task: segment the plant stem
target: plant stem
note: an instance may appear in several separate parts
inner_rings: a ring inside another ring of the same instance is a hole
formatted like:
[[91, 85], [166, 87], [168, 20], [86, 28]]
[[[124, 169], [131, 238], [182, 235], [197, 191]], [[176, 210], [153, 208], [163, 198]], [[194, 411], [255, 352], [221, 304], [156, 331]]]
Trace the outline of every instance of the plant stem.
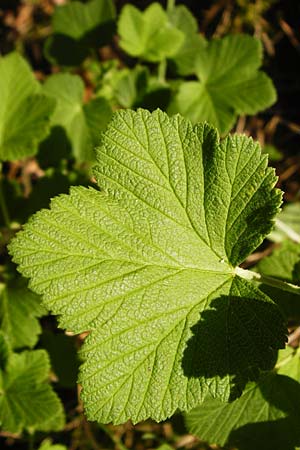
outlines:
[[[2, 176], [0, 173], [0, 208], [3, 216], [4, 222], [6, 227], [9, 228], [11, 223], [8, 210], [3, 192], [3, 185], [2, 180]], [[0, 169], [1, 171], [1, 167], [0, 165]]]
[[28, 450], [34, 450], [34, 434], [33, 432], [29, 432], [28, 445]]
[[300, 286], [295, 285], [275, 278], [258, 273], [248, 270], [243, 269], [238, 266], [235, 270], [235, 274], [247, 280], [252, 281], [256, 281], [281, 290], [295, 294], [300, 294]]
[[159, 63], [158, 70], [158, 81], [162, 83], [165, 83], [166, 81], [166, 77], [167, 63], [166, 59], [164, 59]]
[[174, 9], [175, 5], [175, 1], [177, 0], [167, 0], [167, 11], [170, 12]]

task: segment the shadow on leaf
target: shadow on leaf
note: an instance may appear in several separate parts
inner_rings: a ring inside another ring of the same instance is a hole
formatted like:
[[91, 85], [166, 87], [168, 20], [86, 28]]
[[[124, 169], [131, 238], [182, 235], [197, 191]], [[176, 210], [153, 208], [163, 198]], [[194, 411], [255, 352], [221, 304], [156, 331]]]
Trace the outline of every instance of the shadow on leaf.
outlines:
[[201, 315], [200, 321], [191, 328], [193, 335], [189, 340], [183, 356], [182, 365], [185, 375], [190, 378], [197, 378], [203, 376], [207, 378], [231, 376], [233, 386], [237, 387], [237, 392], [233, 389], [233, 396], [240, 394], [247, 381], [257, 379], [260, 370], [270, 370], [275, 365], [278, 348], [283, 348], [286, 339], [283, 319], [276, 305], [262, 298], [243, 298], [233, 295], [223, 295], [211, 301], [210, 306]]
[[282, 416], [287, 415], [279, 419], [264, 422], [250, 423], [239, 428], [231, 432], [228, 440], [229, 448], [233, 446], [241, 450], [294, 450], [295, 447], [300, 445], [300, 411], [299, 407], [300, 401], [300, 386], [298, 382], [288, 377], [281, 375], [275, 375], [270, 383], [266, 378], [266, 382], [261, 384], [260, 390], [267, 403], [261, 407], [268, 405], [270, 418], [276, 416], [282, 412]]
[[63, 66], [75, 66], [80, 65], [89, 54], [91, 48], [98, 48], [111, 42], [113, 36], [115, 31], [115, 24], [113, 20], [111, 20], [94, 28], [85, 34], [79, 39], [75, 39], [61, 33], [55, 33], [47, 39], [45, 47], [45, 55], [50, 62]]

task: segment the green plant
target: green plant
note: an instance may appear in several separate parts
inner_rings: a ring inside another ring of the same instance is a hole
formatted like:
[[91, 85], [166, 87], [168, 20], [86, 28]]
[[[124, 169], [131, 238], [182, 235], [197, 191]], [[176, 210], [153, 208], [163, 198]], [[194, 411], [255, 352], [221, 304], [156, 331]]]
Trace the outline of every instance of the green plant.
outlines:
[[[183, 5], [153, 3], [142, 12], [129, 2], [117, 13], [112, 0], [81, 1], [74, 1], [55, 7], [45, 29], [33, 28], [17, 50], [0, 59], [0, 438], [41, 450], [117, 448], [189, 448], [178, 438], [183, 432], [177, 424], [176, 414], [183, 416], [187, 430], [209, 443], [242, 450], [292, 450], [300, 444], [298, 401], [300, 376], [298, 343], [300, 264], [298, 202], [283, 206], [274, 170], [267, 163], [278, 157], [270, 126], [262, 152], [258, 143], [243, 135], [227, 135], [241, 114], [253, 115], [274, 104], [277, 96], [271, 79], [262, 71], [263, 55], [262, 41], [249, 35], [239, 34], [209, 39], [199, 33], [199, 20]], [[121, 424], [129, 420], [135, 423], [151, 418], [160, 422], [172, 416], [173, 435], [156, 432], [166, 427], [148, 422], [132, 429], [132, 435], [150, 426], [138, 443], [123, 438], [128, 425], [115, 427], [105, 423]], [[260, 132], [265, 115], [245, 121], [247, 132]], [[194, 446], [197, 450], [208, 448], [202, 441]], [[23, 2], [28, 13], [34, 2]], [[80, 388], [77, 392], [76, 381], [78, 367]], [[243, 128], [244, 119], [239, 120], [238, 129]], [[284, 162], [284, 149], [278, 154]]]
[[178, 115], [171, 118], [159, 111], [150, 114], [142, 109], [137, 112], [127, 111], [115, 114], [97, 150], [97, 163], [94, 172], [102, 192], [93, 189], [73, 188], [70, 194], [53, 200], [51, 210], [38, 213], [10, 245], [10, 250], [23, 275], [31, 278], [30, 288], [43, 296], [45, 306], [59, 316], [60, 325], [76, 333], [90, 331], [81, 351], [84, 362], [80, 375], [86, 412], [91, 420], [120, 423], [130, 419], [136, 422], [151, 417], [159, 421], [171, 416], [177, 409], [188, 410], [205, 400], [208, 395], [226, 402], [239, 395], [247, 380], [256, 379], [261, 371], [271, 370], [276, 360], [276, 350], [284, 346], [285, 330], [282, 316], [274, 303], [255, 286], [256, 278], [265, 283], [297, 293], [300, 289], [237, 267], [262, 241], [272, 227], [272, 221], [281, 203], [281, 193], [273, 187], [276, 181], [273, 170], [267, 167], [267, 159], [251, 139], [240, 136], [229, 137], [220, 143], [216, 130], [207, 124], [192, 125]]

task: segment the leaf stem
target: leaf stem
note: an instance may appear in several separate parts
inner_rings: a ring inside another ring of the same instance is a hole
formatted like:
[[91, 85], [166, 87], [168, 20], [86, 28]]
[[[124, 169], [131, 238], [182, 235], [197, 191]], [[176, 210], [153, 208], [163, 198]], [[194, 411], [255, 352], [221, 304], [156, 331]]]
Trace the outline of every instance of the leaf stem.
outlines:
[[164, 59], [159, 63], [158, 70], [158, 81], [162, 83], [165, 83], [166, 81], [166, 77], [167, 63], [166, 59]]
[[[3, 190], [2, 174], [0, 174], [0, 207], [3, 217], [5, 225], [7, 228], [11, 228], [10, 227], [11, 222], [7, 206], [4, 195]], [[0, 164], [0, 172], [1, 170], [2, 166]]]
[[300, 286], [295, 285], [272, 277], [268, 276], [255, 272], [237, 267], [235, 270], [235, 274], [245, 279], [250, 281], [254, 281], [265, 284], [269, 286], [277, 288], [281, 290], [295, 294], [300, 294]]
[[174, 9], [176, 0], [167, 0], [167, 11], [170, 12]]

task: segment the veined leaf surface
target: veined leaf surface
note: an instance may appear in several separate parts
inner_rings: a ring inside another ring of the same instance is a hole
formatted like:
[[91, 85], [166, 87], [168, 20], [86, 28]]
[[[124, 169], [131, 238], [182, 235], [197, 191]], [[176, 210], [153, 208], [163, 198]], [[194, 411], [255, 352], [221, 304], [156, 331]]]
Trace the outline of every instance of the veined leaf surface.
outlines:
[[200, 403], [209, 394], [226, 401], [259, 369], [270, 369], [276, 358], [276, 349], [284, 345], [285, 333], [281, 315], [272, 301], [249, 282], [237, 276], [234, 270], [261, 242], [272, 226], [272, 219], [281, 202], [281, 192], [273, 188], [276, 181], [273, 169], [267, 168], [267, 158], [261, 154], [258, 144], [244, 136], [230, 136], [220, 143], [216, 129], [206, 124], [193, 125], [180, 116], [170, 117], [158, 110], [151, 114], [146, 109], [135, 112], [128, 110], [115, 113], [97, 151], [97, 164], [94, 172], [102, 192], [80, 187], [72, 188], [70, 195], [63, 195], [52, 200], [51, 209], [38, 212], [12, 242], [10, 250], [23, 275], [31, 279], [31, 288], [42, 295], [47, 308], [59, 316], [60, 325], [76, 333], [90, 331], [82, 349], [83, 363], [80, 376], [86, 412], [91, 420], [119, 423], [130, 419], [135, 422], [151, 417], [158, 421], [170, 416], [178, 409], [187, 410]]

